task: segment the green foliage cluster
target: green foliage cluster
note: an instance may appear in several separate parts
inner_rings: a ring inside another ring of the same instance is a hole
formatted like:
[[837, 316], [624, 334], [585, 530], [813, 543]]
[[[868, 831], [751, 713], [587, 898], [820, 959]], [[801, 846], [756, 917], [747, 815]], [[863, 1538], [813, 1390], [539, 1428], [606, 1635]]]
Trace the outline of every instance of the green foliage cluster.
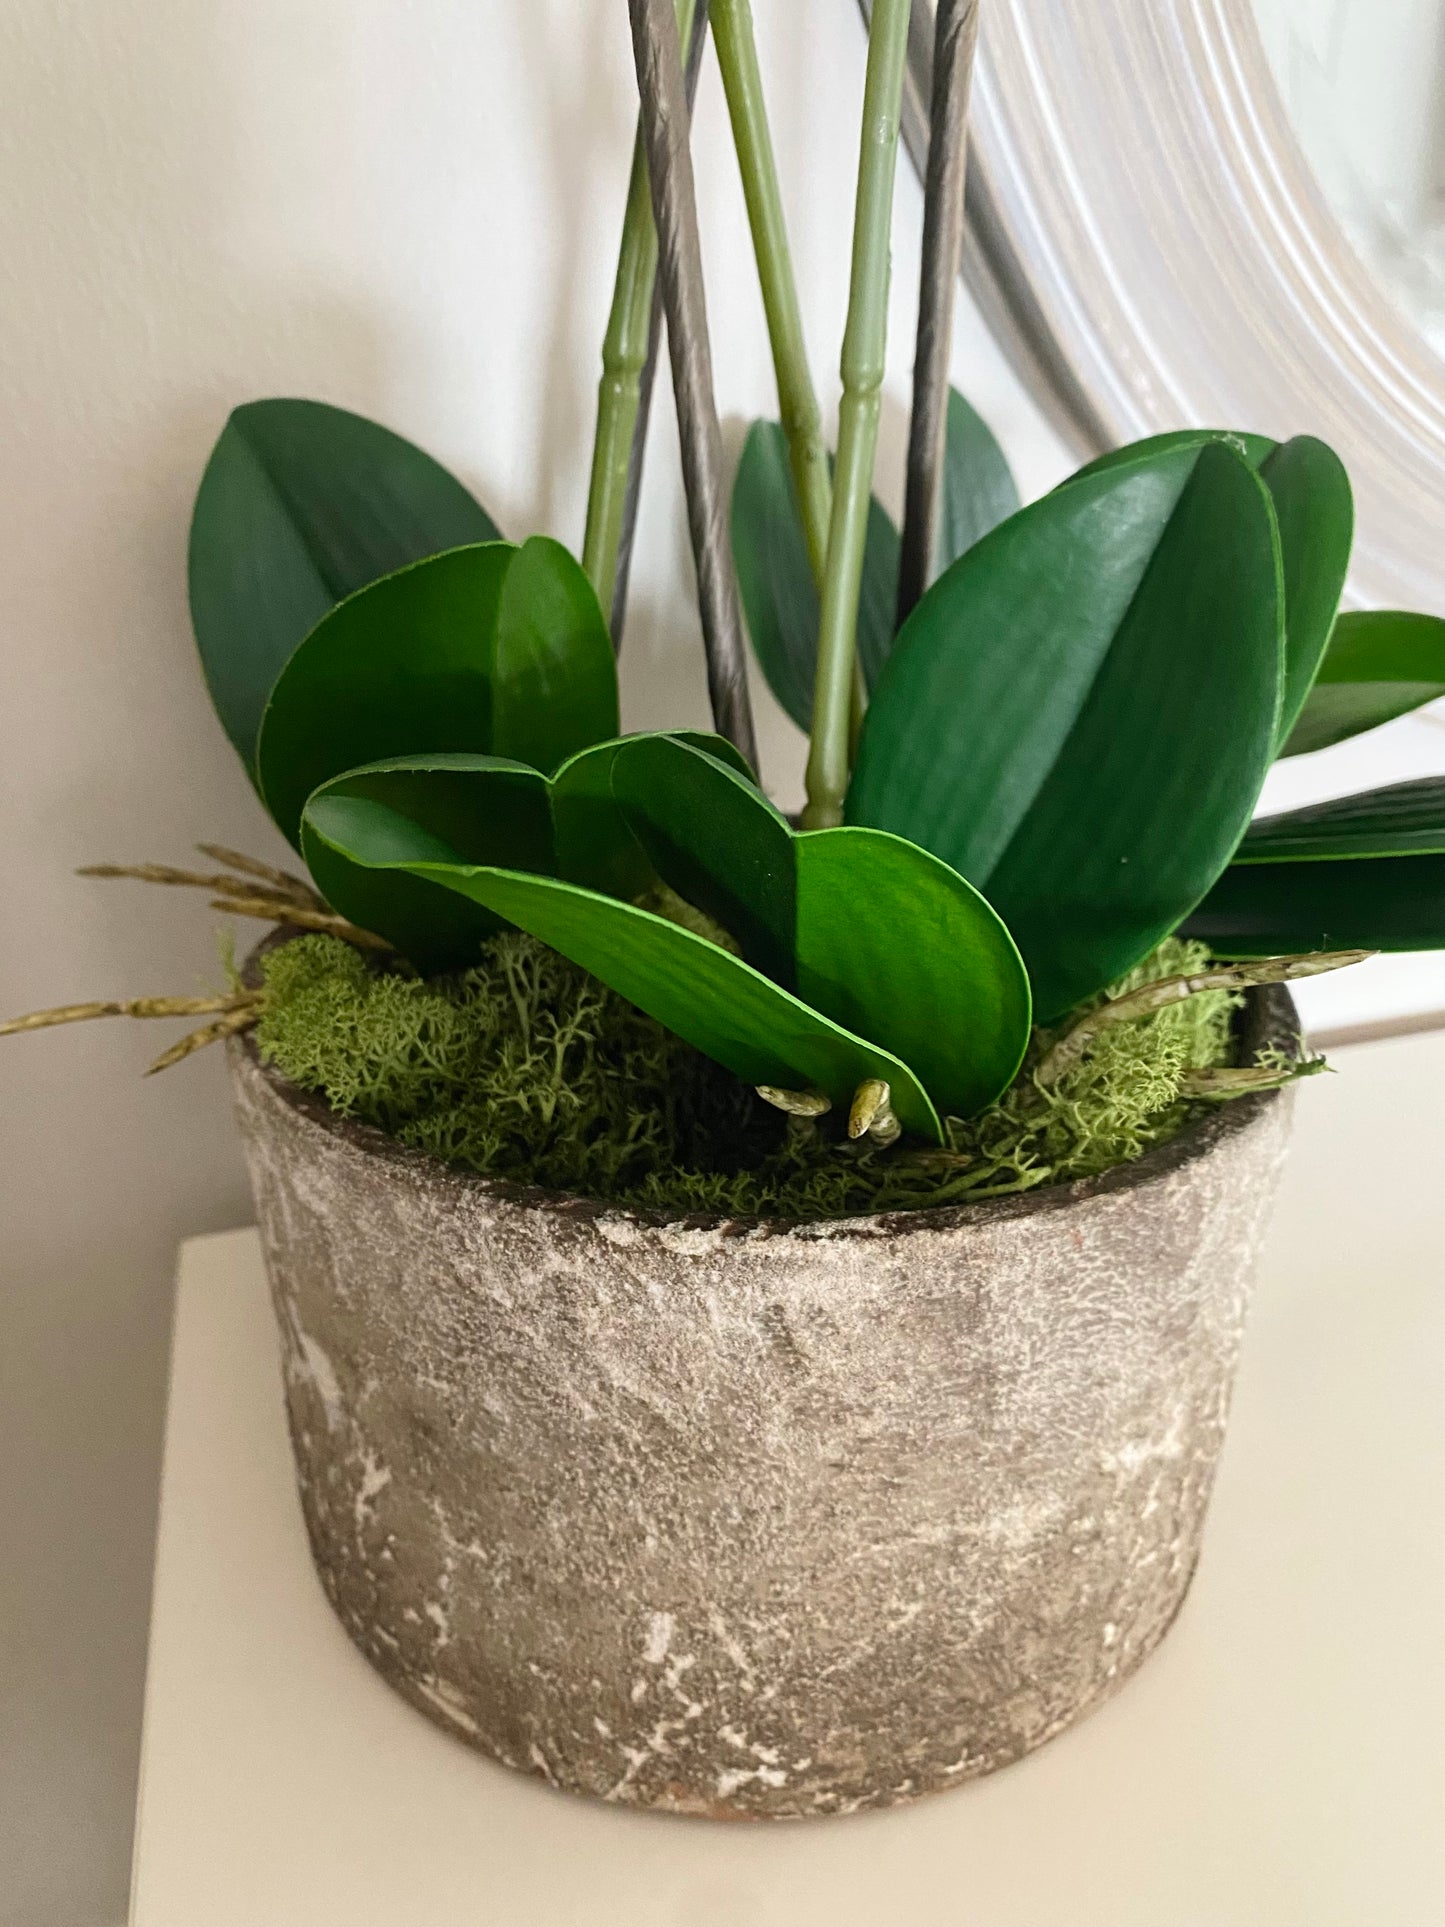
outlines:
[[[754, 424], [735, 479], [730, 527], [734, 572], [754, 652], [785, 709], [812, 732], [801, 833], [769, 801], [755, 769], [727, 560], [716, 544], [715, 406], [706, 380], [680, 381], [685, 466], [714, 714], [735, 740], [668, 732], [621, 737], [613, 644], [597, 591], [613, 602], [642, 408], [638, 359], [658, 255], [648, 202], [674, 229], [662, 292], [675, 345], [702, 325], [691, 184], [659, 130], [676, 48], [641, 61], [642, 119], [607, 347], [584, 569], [554, 540], [504, 541], [486, 510], [430, 457], [375, 424], [303, 401], [255, 402], [232, 415], [203, 478], [191, 531], [191, 598], [200, 650], [218, 710], [266, 805], [332, 907], [426, 974], [463, 971], [499, 932], [525, 930], [748, 1085], [776, 1090], [785, 1109], [818, 1101], [951, 1155], [957, 1120], [992, 1118], [1040, 1026], [1059, 1025], [1179, 934], [1284, 979], [1379, 949], [1445, 945], [1445, 780], [1432, 779], [1252, 825], [1271, 765], [1386, 721], [1445, 688], [1445, 621], [1397, 612], [1338, 615], [1353, 540], [1353, 499], [1343, 464], [1321, 441], [1191, 427], [1109, 452], [1025, 507], [992, 432], [935, 368], [916, 383], [906, 541], [871, 495], [888, 303], [890, 209], [909, 22], [907, 0], [878, 0], [870, 24], [837, 450], [831, 471], [806, 357], [757, 62], [743, 10], [725, 9], [716, 40], [759, 263], [784, 425]], [[659, 911], [663, 892], [703, 913], [701, 931]]]
[[[950, 1156], [850, 1144], [833, 1116], [815, 1126], [786, 1120], [730, 1074], [568, 961], [528, 936], [505, 932], [487, 941], [480, 964], [454, 977], [423, 980], [372, 964], [335, 937], [307, 936], [275, 948], [262, 960], [266, 997], [257, 1038], [264, 1058], [343, 1115], [377, 1126], [405, 1145], [485, 1174], [648, 1209], [811, 1220], [998, 1196], [1105, 1170], [1172, 1136], [1189, 1114], [1179, 1094], [1183, 1073], [1222, 1063], [1228, 1054], [1230, 994], [1210, 992], [1101, 1033], [1087, 1057], [1046, 1091], [1026, 1072], [996, 1105], [970, 1120], [947, 1119]], [[1115, 990], [1200, 966], [1202, 948], [1172, 939]]]
[[[375, 427], [306, 402], [254, 403], [231, 418], [202, 484], [192, 532], [192, 605], [213, 694], [266, 802], [332, 906], [427, 973], [463, 970], [498, 931], [525, 929], [748, 1084], [822, 1092], [840, 1112], [863, 1082], [882, 1080], [908, 1136], [947, 1149], [952, 1119], [981, 1116], [1010, 1088], [1035, 1024], [1057, 1025], [1179, 932], [1228, 957], [1433, 946], [1445, 941], [1445, 783], [1433, 779], [1250, 825], [1273, 760], [1374, 725], [1445, 685], [1445, 624], [1424, 616], [1335, 614], [1350, 550], [1352, 506], [1343, 467], [1322, 443], [1190, 430], [1114, 452], [1023, 509], [986, 426], [954, 400], [940, 574], [895, 635], [890, 614], [898, 541], [875, 503], [860, 611], [866, 703], [839, 825], [799, 833], [780, 815], [729, 742], [683, 731], [619, 737], [615, 662], [592, 584], [557, 542], [480, 540], [426, 554], [485, 513], [421, 451]], [[734, 491], [732, 534], [750, 630], [766, 673], [798, 714], [817, 667], [820, 607], [788, 462], [776, 430], [751, 435]], [[701, 933], [658, 911], [658, 892], [675, 893], [708, 919]]]

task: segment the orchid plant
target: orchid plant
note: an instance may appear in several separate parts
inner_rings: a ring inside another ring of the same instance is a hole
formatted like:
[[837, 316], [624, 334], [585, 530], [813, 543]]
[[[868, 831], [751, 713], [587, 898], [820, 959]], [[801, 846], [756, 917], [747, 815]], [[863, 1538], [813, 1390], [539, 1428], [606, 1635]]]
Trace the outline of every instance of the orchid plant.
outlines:
[[[1274, 981], [1380, 950], [1445, 946], [1445, 781], [1407, 784], [1254, 822], [1272, 762], [1325, 746], [1445, 693], [1445, 622], [1404, 613], [1338, 613], [1353, 533], [1350, 488], [1340, 460], [1318, 440], [1191, 429], [1112, 452], [1025, 508], [992, 434], [947, 380], [940, 354], [953, 293], [969, 39], [948, 0], [939, 9], [924, 292], [907, 521], [901, 536], [872, 496], [908, 0], [872, 7], [837, 458], [827, 452], [806, 356], [747, 0], [713, 0], [710, 15], [754, 233], [783, 421], [753, 426], [732, 489], [729, 557], [687, 138], [687, 106], [710, 10], [687, 0], [630, 0], [643, 104], [603, 374], [583, 564], [547, 536], [511, 544], [463, 485], [412, 444], [363, 418], [312, 401], [262, 401], [237, 409], [216, 446], [195, 503], [190, 598], [203, 666], [221, 723], [312, 883], [251, 884], [281, 920], [352, 930], [428, 974], [464, 967], [491, 933], [517, 927], [555, 948], [786, 1109], [848, 1108], [856, 1131], [943, 1142], [945, 1118], [981, 1111], [1017, 1076], [1037, 1024], [1057, 1034], [1175, 931], [1200, 936], [1228, 966], [1190, 983]], [[717, 733], [620, 734], [616, 661], [647, 402], [666, 312]], [[810, 735], [807, 808], [795, 827], [760, 787], [741, 653], [744, 628], [778, 701]]]

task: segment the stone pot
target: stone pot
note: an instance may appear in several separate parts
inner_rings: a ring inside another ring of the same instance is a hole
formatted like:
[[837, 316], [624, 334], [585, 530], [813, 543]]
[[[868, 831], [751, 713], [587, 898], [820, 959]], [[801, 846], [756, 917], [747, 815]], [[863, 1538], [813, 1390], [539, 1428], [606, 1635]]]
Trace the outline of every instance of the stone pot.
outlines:
[[[625, 1804], [717, 1817], [811, 1816], [888, 1805], [992, 1771], [1036, 1747], [1115, 1691], [1165, 1634], [1189, 1586], [1220, 1449], [1250, 1283], [1290, 1124], [1288, 1091], [1222, 1104], [1173, 1142], [1102, 1178], [978, 1205], [823, 1223], [676, 1221], [467, 1176], [341, 1119], [261, 1064], [249, 1039], [232, 1043], [235, 1091], [283, 1347], [286, 1399], [305, 1519], [320, 1580], [348, 1633], [381, 1674], [422, 1712], [495, 1759], [566, 1789]], [[1242, 1021], [1248, 1046], [1297, 1037], [1288, 995], [1255, 992]]]

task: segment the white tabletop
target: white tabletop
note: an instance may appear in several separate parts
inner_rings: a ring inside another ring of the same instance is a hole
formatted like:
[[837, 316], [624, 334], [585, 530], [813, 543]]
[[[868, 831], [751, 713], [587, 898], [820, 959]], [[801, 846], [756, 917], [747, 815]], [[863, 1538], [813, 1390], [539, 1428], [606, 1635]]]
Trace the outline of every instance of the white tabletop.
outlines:
[[276, 1349], [254, 1233], [194, 1240], [181, 1256], [136, 1846], [132, 1927], [879, 1927], [1441, 1927], [1445, 1903], [1445, 1037], [1346, 1052], [1338, 1076], [1302, 1088], [1298, 1140], [1249, 1333], [1232, 1430], [1197, 1583], [1174, 1632], [1118, 1698], [1019, 1766], [907, 1810], [784, 1826], [730, 1827], [622, 1812], [558, 1794], [489, 1763], [420, 1718], [373, 1674], [334, 1621], [309, 1566], [284, 1433]]

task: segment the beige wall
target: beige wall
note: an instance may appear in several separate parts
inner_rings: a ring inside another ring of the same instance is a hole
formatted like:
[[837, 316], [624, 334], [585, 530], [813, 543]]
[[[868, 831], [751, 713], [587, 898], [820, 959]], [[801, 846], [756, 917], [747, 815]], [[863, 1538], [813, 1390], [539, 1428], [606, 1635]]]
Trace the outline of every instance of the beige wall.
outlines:
[[[6, 0], [0, 20], [0, 600], [3, 617], [0, 1011], [102, 995], [186, 990], [215, 979], [213, 920], [200, 899], [71, 877], [75, 865], [100, 858], [182, 861], [197, 837], [267, 853], [276, 843], [209, 712], [188, 639], [182, 568], [189, 497], [228, 405], [267, 392], [311, 394], [375, 414], [422, 440], [470, 480], [512, 534], [543, 528], [576, 543], [582, 519], [593, 388], [631, 130], [630, 54], [619, 0]], [[0, 1060], [0, 1924], [81, 1927], [122, 1918], [174, 1242], [249, 1216], [218, 1062], [194, 1061], [152, 1083], [138, 1075], [163, 1038], [116, 1023], [5, 1042]], [[831, 395], [841, 321], [863, 43], [851, 0], [794, 0], [759, 9], [817, 369]], [[624, 683], [630, 725], [705, 718], [671, 425], [664, 405], [653, 450]], [[703, 93], [699, 145], [720, 389], [734, 415], [770, 408], [770, 376], [715, 76]], [[1031, 492], [1057, 479], [1064, 461], [968, 314], [956, 366], [1005, 437]], [[901, 183], [884, 489], [896, 498], [919, 208], [911, 177]], [[796, 794], [798, 737], [771, 709], [763, 733], [774, 786]]]

